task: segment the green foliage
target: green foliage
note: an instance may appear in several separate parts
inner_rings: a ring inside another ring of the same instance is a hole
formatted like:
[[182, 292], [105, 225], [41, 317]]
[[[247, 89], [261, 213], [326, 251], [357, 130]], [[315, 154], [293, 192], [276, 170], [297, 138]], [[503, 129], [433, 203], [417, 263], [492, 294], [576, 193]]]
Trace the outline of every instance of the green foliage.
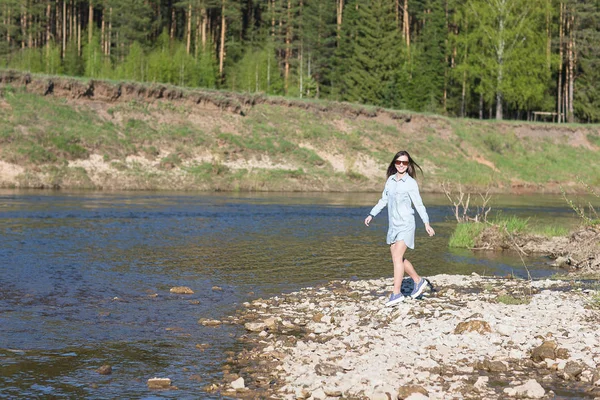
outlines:
[[252, 92], [261, 92], [269, 94], [283, 94], [283, 79], [278, 68], [274, 50], [271, 44], [262, 48], [247, 51], [243, 57], [233, 70], [227, 80], [228, 86], [233, 90]]
[[397, 89], [399, 96], [399, 102], [395, 102], [398, 106], [414, 110], [432, 112], [440, 112], [444, 91], [446, 64], [446, 32], [445, 11], [441, 2], [437, 1], [427, 0], [422, 17], [424, 21], [424, 30], [410, 51], [413, 54], [408, 54], [408, 49], [404, 49], [404, 66], [398, 70], [398, 80]]
[[399, 64], [400, 52], [400, 42], [394, 18], [393, 8], [395, 3], [390, 0], [372, 0], [366, 3], [355, 0], [348, 3], [346, 10], [358, 8], [357, 13], [348, 13], [345, 20], [342, 33], [344, 37], [341, 48], [338, 53], [339, 63], [345, 65], [339, 70], [340, 78], [340, 92], [342, 100], [379, 105], [386, 105], [386, 99], [391, 97], [390, 91], [394, 89], [395, 73]]
[[495, 218], [492, 222], [492, 224], [498, 227], [503, 231], [505, 231], [511, 234], [525, 232], [528, 228], [529, 218], [524, 219], [513, 215], [508, 217], [503, 217], [499, 216]]
[[460, 248], [473, 248], [475, 243], [475, 239], [480, 235], [483, 230], [485, 226], [483, 223], [476, 223], [466, 222], [457, 224], [455, 230], [451, 236], [449, 240], [449, 247]]
[[506, 294], [502, 295], [499, 295], [497, 299], [498, 302], [503, 304], [510, 305], [520, 305], [529, 304], [531, 301], [531, 297], [516, 297]]

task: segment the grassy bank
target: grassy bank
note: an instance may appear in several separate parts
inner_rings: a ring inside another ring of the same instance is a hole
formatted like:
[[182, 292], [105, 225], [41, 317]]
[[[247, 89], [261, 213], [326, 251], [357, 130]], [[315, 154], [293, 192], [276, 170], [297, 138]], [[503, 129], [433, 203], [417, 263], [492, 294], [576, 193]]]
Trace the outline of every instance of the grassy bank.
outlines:
[[597, 161], [600, 144], [599, 126], [592, 126], [464, 120], [331, 102], [300, 101], [218, 92], [187, 91], [183, 89], [108, 82], [77, 81], [56, 77], [4, 75], [0, 79], [0, 187], [35, 187], [117, 189], [362, 191], [381, 190], [387, 165], [396, 150], [408, 149], [426, 172], [420, 183], [424, 191], [437, 191], [441, 182], [462, 183], [469, 191], [491, 186], [493, 192], [559, 192], [561, 185], [567, 192], [580, 190], [576, 177], [595, 187], [600, 187], [600, 165]]
[[499, 217], [492, 219], [486, 223], [478, 222], [467, 222], [457, 224], [455, 230], [449, 240], [449, 247], [460, 248], [475, 248], [482, 245], [481, 240], [482, 233], [487, 230], [488, 236], [495, 235], [498, 237], [497, 243], [511, 241], [510, 236], [519, 235], [540, 236], [538, 237], [549, 238], [565, 236], [570, 232], [566, 227], [555, 225], [539, 225], [531, 223], [529, 218], [521, 218], [514, 216], [508, 217]]

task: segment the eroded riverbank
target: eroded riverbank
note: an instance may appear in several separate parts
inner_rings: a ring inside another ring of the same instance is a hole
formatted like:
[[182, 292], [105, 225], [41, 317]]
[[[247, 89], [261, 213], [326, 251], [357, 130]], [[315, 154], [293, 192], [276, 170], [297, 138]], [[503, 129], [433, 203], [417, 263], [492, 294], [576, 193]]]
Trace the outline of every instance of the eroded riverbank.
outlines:
[[[231, 321], [245, 326], [249, 333], [242, 338], [248, 349], [231, 357], [225, 371], [222, 394], [253, 399], [259, 397], [292, 399], [361, 398], [377, 399], [400, 398], [478, 398], [497, 399], [511, 397], [547, 398], [558, 396], [583, 398], [600, 396], [600, 333], [597, 328], [600, 317], [597, 287], [582, 288], [572, 282], [548, 280], [534, 281], [485, 277], [474, 274], [470, 276], [452, 275], [437, 275], [430, 278], [438, 290], [422, 300], [409, 300], [394, 308], [384, 308], [383, 304], [391, 286], [391, 279], [352, 281], [336, 281], [319, 288], [307, 288], [300, 291], [246, 304]], [[240, 376], [244, 381], [244, 388], [240, 388]]]

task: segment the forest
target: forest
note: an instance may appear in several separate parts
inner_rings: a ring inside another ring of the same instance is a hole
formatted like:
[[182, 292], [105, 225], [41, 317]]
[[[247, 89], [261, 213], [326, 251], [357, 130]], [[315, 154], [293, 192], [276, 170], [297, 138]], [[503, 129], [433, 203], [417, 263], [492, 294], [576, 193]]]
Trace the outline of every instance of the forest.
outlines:
[[381, 107], [480, 119], [549, 120], [559, 122], [600, 123], [600, 1], [560, 0], [169, 0], [0, 0], [0, 67], [51, 75], [64, 75], [87, 78], [171, 84], [180, 86], [237, 91], [308, 99], [313, 98], [368, 104]]

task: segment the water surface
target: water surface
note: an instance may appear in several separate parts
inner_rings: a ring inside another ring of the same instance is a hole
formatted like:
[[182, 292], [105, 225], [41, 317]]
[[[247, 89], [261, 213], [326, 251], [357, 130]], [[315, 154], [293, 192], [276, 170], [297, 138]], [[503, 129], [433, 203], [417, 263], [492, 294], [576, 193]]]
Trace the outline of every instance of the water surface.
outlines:
[[[222, 318], [231, 314], [244, 302], [338, 279], [366, 279], [392, 276], [391, 259], [385, 241], [387, 216], [383, 212], [368, 229], [362, 222], [378, 198], [378, 194], [231, 194], [130, 192], [124, 193], [78, 192], [0, 191], [0, 398], [55, 398], [220, 398], [202, 391], [204, 386], [219, 379], [225, 351], [239, 351], [237, 337], [243, 333], [237, 326], [204, 327], [196, 322], [201, 318]], [[504, 275], [543, 277], [557, 272], [540, 256], [522, 260], [515, 254], [448, 250], [447, 243], [455, 224], [446, 198], [427, 194], [424, 198], [436, 236], [428, 238], [417, 216], [416, 250], [407, 255], [422, 275], [445, 273]], [[493, 203], [494, 211], [532, 218], [535, 223], [556, 223], [572, 226], [578, 221], [559, 196], [497, 197]], [[180, 390], [161, 392], [147, 390], [147, 378], [169, 376]], [[187, 286], [195, 290], [193, 295], [174, 295], [168, 291], [173, 286]], [[113, 365], [113, 375], [103, 376], [94, 371], [103, 364]], [[203, 352], [197, 348], [198, 344], [209, 345]]]

